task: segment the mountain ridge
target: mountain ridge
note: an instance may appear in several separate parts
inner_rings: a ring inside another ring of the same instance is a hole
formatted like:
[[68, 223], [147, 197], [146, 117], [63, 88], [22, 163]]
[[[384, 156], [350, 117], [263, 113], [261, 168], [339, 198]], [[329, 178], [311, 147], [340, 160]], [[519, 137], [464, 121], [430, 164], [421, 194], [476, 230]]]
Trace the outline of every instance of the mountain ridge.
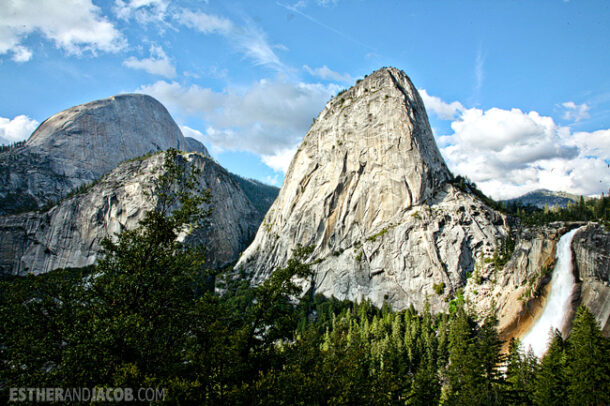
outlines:
[[[335, 97], [323, 109], [305, 137], [290, 165], [278, 197], [267, 214], [253, 242], [243, 254], [236, 267], [251, 271], [252, 282], [258, 283], [267, 278], [273, 270], [284, 265], [294, 249], [301, 245], [314, 247], [311, 258], [315, 272], [313, 283], [316, 292], [342, 299], [359, 300], [366, 297], [379, 307], [387, 301], [397, 310], [413, 304], [420, 309], [428, 296], [433, 310], [447, 309], [445, 299], [453, 295], [465, 282], [465, 275], [473, 270], [477, 257], [492, 256], [498, 240], [507, 234], [504, 217], [474, 197], [450, 184], [453, 179], [435, 143], [421, 97], [407, 75], [395, 68], [382, 68]], [[442, 295], [434, 294], [434, 284], [447, 287]]]

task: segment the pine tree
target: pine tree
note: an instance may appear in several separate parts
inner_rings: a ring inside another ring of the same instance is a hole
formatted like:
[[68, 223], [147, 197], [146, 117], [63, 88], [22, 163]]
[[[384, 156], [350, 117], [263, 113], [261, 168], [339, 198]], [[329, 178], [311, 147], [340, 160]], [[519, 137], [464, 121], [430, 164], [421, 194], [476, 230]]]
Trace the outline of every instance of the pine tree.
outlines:
[[585, 306], [581, 305], [577, 311], [570, 336], [567, 341], [566, 353], [567, 359], [568, 400], [570, 405], [597, 405], [610, 403], [610, 348], [607, 341], [602, 335], [599, 327], [593, 315]]
[[534, 385], [537, 368], [537, 359], [531, 351], [526, 354], [522, 353], [520, 344], [518, 340], [511, 339], [509, 346], [509, 350], [506, 361], [506, 367], [507, 401], [513, 405], [529, 405], [533, 404], [533, 397]]
[[479, 352], [474, 337], [476, 323], [466, 314], [463, 308], [459, 307], [451, 321], [450, 330], [450, 340], [449, 363], [446, 372], [447, 383], [445, 405], [486, 405], [486, 387], [483, 367], [479, 356]]
[[540, 406], [561, 406], [566, 404], [566, 383], [565, 370], [566, 362], [564, 349], [565, 344], [559, 331], [555, 330], [551, 335], [551, 342], [547, 351], [541, 360], [540, 367], [536, 376], [534, 396], [534, 404]]

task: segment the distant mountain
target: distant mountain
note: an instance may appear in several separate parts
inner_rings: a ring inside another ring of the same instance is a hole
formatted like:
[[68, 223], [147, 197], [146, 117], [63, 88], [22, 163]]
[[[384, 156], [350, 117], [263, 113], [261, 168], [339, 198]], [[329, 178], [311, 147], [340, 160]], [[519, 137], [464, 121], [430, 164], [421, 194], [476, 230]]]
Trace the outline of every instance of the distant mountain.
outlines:
[[[569, 203], [575, 203], [579, 201], [580, 196], [564, 192], [558, 192], [545, 189], [538, 189], [516, 198], [502, 201], [508, 204], [521, 203], [519, 204], [526, 206], [535, 206], [539, 208], [544, 208], [547, 204], [549, 208], [556, 207], [560, 207], [564, 208], [568, 206]], [[586, 196], [585, 200], [589, 198]]]

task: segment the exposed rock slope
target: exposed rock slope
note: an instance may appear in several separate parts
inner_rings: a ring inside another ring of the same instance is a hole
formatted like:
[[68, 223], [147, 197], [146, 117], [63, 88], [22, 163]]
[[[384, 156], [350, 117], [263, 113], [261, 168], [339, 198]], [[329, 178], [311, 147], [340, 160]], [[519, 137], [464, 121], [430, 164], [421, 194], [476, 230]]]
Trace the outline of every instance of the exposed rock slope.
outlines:
[[[434, 311], [446, 308], [445, 298], [464, 284], [466, 273], [474, 269], [476, 258], [492, 254], [498, 239], [506, 233], [503, 217], [469, 193], [465, 193], [449, 183], [452, 178], [436, 146], [422, 101], [415, 87], [403, 72], [393, 68], [383, 68], [338, 95], [327, 104], [305, 137], [290, 166], [278, 197], [263, 221], [254, 241], [241, 257], [238, 266], [250, 272], [255, 283], [267, 278], [276, 267], [284, 265], [297, 245], [315, 247], [311, 259], [316, 260], [314, 284], [317, 292], [341, 298], [354, 299], [369, 298], [378, 306], [387, 301], [399, 309], [412, 304], [420, 308], [428, 295]], [[445, 294], [435, 294], [434, 284], [444, 286]]]
[[[85, 192], [65, 200], [45, 213], [35, 212], [0, 217], [0, 273], [17, 274], [46, 272], [56, 268], [81, 267], [93, 264], [98, 259], [102, 239], [124, 229], [131, 229], [155, 203], [155, 199], [147, 196], [145, 192], [151, 192], [154, 179], [162, 168], [164, 154], [158, 154], [142, 160], [137, 159], [120, 165]], [[207, 228], [199, 230], [187, 237], [187, 241], [203, 243], [208, 249], [210, 266], [222, 266], [236, 260], [239, 254], [251, 240], [259, 224], [259, 214], [231, 175], [211, 159], [200, 154], [192, 153], [187, 155], [190, 163], [201, 169], [200, 185], [211, 190], [213, 211]]]
[[572, 247], [580, 291], [580, 302], [584, 304], [592, 311], [601, 327], [605, 336], [610, 336], [610, 232], [598, 224], [590, 224], [575, 235], [572, 241]]
[[185, 151], [192, 149], [207, 154], [206, 148], [195, 140], [187, 141], [165, 107], [152, 97], [138, 94], [125, 94], [76, 106], [56, 114], [43, 122], [23, 146], [0, 154], [0, 215], [39, 207], [50, 201], [56, 201], [73, 189], [96, 179], [115, 168], [119, 162], [149, 153], [167, 149], [171, 147]]

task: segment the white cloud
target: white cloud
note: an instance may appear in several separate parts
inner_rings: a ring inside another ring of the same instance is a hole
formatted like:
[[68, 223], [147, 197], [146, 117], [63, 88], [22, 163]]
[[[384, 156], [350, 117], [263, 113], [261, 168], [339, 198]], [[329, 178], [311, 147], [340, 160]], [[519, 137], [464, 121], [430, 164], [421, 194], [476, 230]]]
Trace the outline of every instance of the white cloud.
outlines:
[[273, 186], [279, 186], [279, 178], [278, 174], [275, 174], [273, 177], [269, 175], [265, 177], [264, 182]]
[[317, 0], [317, 4], [324, 7], [333, 6], [338, 4], [339, 0]]
[[13, 55], [11, 59], [16, 62], [21, 63], [26, 62], [30, 60], [32, 56], [32, 51], [29, 49], [20, 45], [16, 45], [18, 46], [13, 47], [11, 51], [12, 51]]
[[120, 32], [105, 18], [101, 14], [101, 10], [89, 0], [16, 0], [4, 2], [0, 16], [0, 55], [11, 51], [19, 58], [24, 59], [28, 53], [19, 48], [15, 50], [30, 33], [40, 33], [49, 40], [53, 41], [56, 47], [64, 50], [68, 53], [79, 55], [85, 52], [90, 52], [94, 54], [98, 51], [111, 52], [116, 52], [126, 47], [126, 40]]
[[321, 67], [313, 69], [307, 65], [304, 65], [302, 68], [310, 74], [321, 79], [326, 80], [334, 80], [334, 81], [351, 83], [355, 80], [348, 74], [341, 74], [330, 69], [325, 65]]
[[577, 122], [583, 119], [589, 118], [590, 116], [588, 112], [590, 107], [585, 103], [578, 105], [571, 101], [569, 101], [561, 104], [561, 105], [565, 110], [563, 118], [567, 120], [571, 120]]
[[425, 105], [427, 111], [431, 111], [435, 113], [440, 119], [445, 120], [451, 120], [455, 118], [456, 114], [463, 111], [464, 109], [463, 105], [456, 101], [449, 103], [442, 101], [441, 98], [434, 96], [430, 96], [425, 89], [420, 89], [419, 92]]
[[186, 9], [182, 9], [173, 16], [178, 22], [187, 27], [196, 30], [205, 34], [210, 34], [214, 33], [223, 34], [229, 34], [233, 28], [233, 23], [228, 19], [201, 12], [196, 12]]
[[577, 145], [581, 146], [581, 149], [584, 155], [589, 156], [595, 156], [605, 160], [610, 161], [610, 129], [600, 130], [592, 132], [576, 132], [573, 136], [573, 142]]
[[[467, 176], [476, 182], [484, 192], [497, 199], [511, 198], [536, 189], [543, 188], [566, 191], [578, 194], [597, 194], [607, 189], [610, 182], [610, 170], [604, 160], [610, 157], [610, 130], [602, 130], [590, 133], [582, 132], [572, 134], [570, 128], [557, 125], [551, 117], [545, 117], [534, 111], [525, 113], [518, 109], [505, 110], [494, 108], [485, 111], [476, 108], [455, 110], [461, 114], [451, 125], [453, 134], [438, 137], [442, 153], [453, 173]], [[441, 111], [452, 112], [440, 100]]]
[[212, 112], [221, 105], [222, 94], [213, 92], [212, 90], [194, 85], [187, 88], [176, 82], [159, 81], [153, 84], [140, 87], [137, 91], [143, 93], [151, 95], [159, 100], [172, 112], [190, 115], [192, 114], [199, 115]]
[[123, 65], [133, 69], [141, 69], [151, 74], [163, 76], [169, 78], [174, 78], [176, 75], [176, 69], [161, 47], [153, 45], [150, 49], [150, 58], [146, 58], [140, 60], [132, 56], [123, 61]]
[[152, 95], [168, 107], [173, 114], [192, 115], [200, 117], [208, 124], [202, 141], [215, 151], [226, 150], [242, 150], [251, 152], [265, 158], [268, 165], [277, 170], [281, 170], [286, 167], [287, 150], [295, 147], [306, 133], [314, 118], [321, 110], [330, 97], [340, 89], [337, 85], [293, 83], [278, 79], [276, 80], [261, 80], [244, 89], [229, 88], [222, 92], [217, 92], [194, 85], [186, 88], [175, 82], [160, 81], [148, 86], [141, 87], [138, 91]]
[[286, 173], [291, 162], [296, 152], [297, 148], [289, 148], [283, 149], [271, 155], [263, 155], [261, 158], [264, 163], [276, 171]]
[[286, 49], [281, 45], [270, 45], [264, 32], [256, 26], [250, 22], [243, 25], [239, 25], [226, 18], [213, 15], [202, 12], [194, 12], [187, 9], [183, 9], [174, 14], [174, 19], [181, 24], [204, 34], [219, 34], [224, 36], [233, 47], [256, 65], [267, 65], [279, 70], [284, 67], [273, 48]]
[[201, 142], [203, 142], [204, 138], [204, 135], [199, 131], [195, 129], [189, 127], [185, 125], [181, 125], [180, 127], [181, 131], [185, 137], [190, 137], [195, 139]]
[[165, 21], [167, 16], [167, 11], [169, 3], [167, 0], [116, 0], [113, 7], [113, 11], [119, 19], [127, 21], [133, 18], [138, 22], [142, 24], [145, 24], [153, 22], [161, 23]]
[[18, 115], [12, 119], [0, 117], [0, 140], [1, 138], [3, 143], [7, 144], [27, 139], [31, 134], [39, 125], [39, 122], [24, 115]]
[[249, 59], [256, 65], [267, 65], [279, 70], [285, 68], [273, 48], [286, 49], [284, 46], [280, 45], [271, 46], [268, 41], [265, 32], [260, 29], [250, 22], [245, 25], [241, 26], [234, 26], [227, 37], [232, 46], [244, 55], [245, 58]]

